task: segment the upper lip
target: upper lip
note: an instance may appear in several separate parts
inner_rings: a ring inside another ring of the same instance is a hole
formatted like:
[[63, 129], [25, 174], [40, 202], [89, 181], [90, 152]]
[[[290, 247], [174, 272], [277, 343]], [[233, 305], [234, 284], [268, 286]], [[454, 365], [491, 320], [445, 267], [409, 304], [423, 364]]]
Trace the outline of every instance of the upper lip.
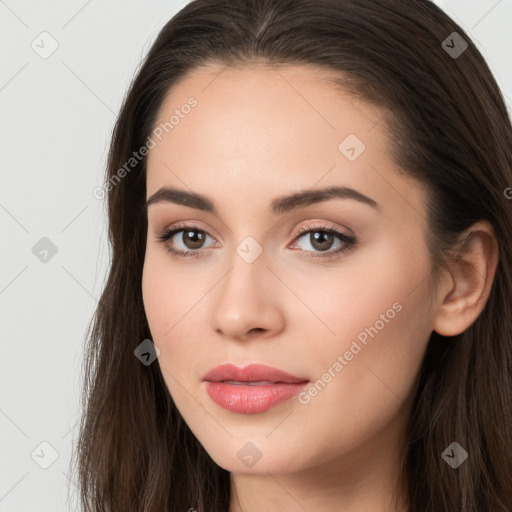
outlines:
[[298, 383], [307, 382], [309, 379], [294, 376], [288, 373], [273, 367], [259, 364], [250, 364], [243, 367], [239, 367], [232, 364], [223, 364], [212, 369], [203, 376], [203, 381], [220, 382], [224, 381], [249, 382], [265, 381], [277, 383]]

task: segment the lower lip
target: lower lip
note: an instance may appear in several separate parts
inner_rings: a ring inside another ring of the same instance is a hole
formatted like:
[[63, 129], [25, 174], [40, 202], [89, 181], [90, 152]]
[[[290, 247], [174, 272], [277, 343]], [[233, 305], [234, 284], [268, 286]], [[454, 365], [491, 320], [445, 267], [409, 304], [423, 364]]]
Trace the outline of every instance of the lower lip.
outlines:
[[264, 385], [253, 385], [255, 386], [229, 384], [222, 382], [214, 382], [206, 381], [206, 390], [212, 400], [222, 407], [232, 412], [246, 414], [255, 414], [264, 412], [277, 405], [295, 396], [310, 383], [306, 382], [294, 384], [287, 383]]

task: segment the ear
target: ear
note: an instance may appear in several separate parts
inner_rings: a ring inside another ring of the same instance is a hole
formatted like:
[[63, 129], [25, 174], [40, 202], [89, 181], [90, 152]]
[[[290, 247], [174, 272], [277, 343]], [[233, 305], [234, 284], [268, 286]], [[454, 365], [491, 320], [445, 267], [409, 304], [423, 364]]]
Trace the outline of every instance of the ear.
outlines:
[[498, 246], [492, 225], [486, 221], [480, 221], [469, 228], [462, 236], [468, 238], [464, 243], [457, 258], [451, 265], [449, 274], [446, 278], [445, 286], [440, 288], [442, 290], [434, 319], [434, 330], [439, 334], [445, 336], [454, 336], [461, 333], [471, 326], [481, 313], [489, 296], [498, 261]]

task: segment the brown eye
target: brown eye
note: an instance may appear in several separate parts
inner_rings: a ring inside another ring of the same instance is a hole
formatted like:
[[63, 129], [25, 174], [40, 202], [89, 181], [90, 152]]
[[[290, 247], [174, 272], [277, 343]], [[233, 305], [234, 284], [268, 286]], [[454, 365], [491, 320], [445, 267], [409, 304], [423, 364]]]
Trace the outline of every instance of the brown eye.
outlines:
[[[309, 225], [300, 229], [296, 240], [303, 238], [308, 242], [312, 250], [302, 248], [304, 252], [309, 253], [309, 257], [322, 257], [327, 258], [331, 256], [335, 256], [352, 248], [356, 243], [356, 239], [352, 236], [345, 235], [332, 227], [321, 226], [317, 227]], [[339, 246], [336, 250], [330, 250], [337, 241]]]
[[309, 239], [312, 246], [316, 249], [320, 251], [324, 251], [330, 249], [334, 242], [335, 238], [333, 234], [324, 232], [319, 230], [315, 231], [309, 232]]
[[192, 249], [200, 249], [204, 242], [205, 236], [205, 232], [198, 230], [183, 230], [182, 240], [186, 247]]
[[[169, 252], [179, 257], [198, 257], [202, 255], [206, 238], [211, 236], [204, 231], [194, 226], [177, 226], [165, 229], [157, 238], [166, 248]], [[182, 236], [176, 236], [180, 234]]]

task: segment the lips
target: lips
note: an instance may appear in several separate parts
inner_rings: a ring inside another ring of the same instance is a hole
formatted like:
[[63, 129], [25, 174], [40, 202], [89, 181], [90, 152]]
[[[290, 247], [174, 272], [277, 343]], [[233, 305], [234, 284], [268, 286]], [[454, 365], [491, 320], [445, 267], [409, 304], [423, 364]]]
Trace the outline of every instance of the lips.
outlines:
[[258, 364], [253, 364], [243, 367], [238, 367], [232, 364], [223, 364], [212, 369], [203, 377], [203, 381], [218, 382], [223, 382], [230, 381], [233, 383], [238, 383], [247, 385], [258, 382], [261, 383], [265, 382], [269, 384], [285, 383], [292, 384], [307, 382], [309, 379], [294, 376], [286, 372], [269, 366]]
[[226, 364], [217, 367], [208, 372], [203, 378], [206, 390], [211, 399], [220, 406], [231, 412], [245, 414], [253, 414], [262, 413], [275, 406], [295, 396], [308, 385], [309, 379], [294, 376], [286, 372], [265, 365], [253, 364], [241, 368], [230, 364]]

